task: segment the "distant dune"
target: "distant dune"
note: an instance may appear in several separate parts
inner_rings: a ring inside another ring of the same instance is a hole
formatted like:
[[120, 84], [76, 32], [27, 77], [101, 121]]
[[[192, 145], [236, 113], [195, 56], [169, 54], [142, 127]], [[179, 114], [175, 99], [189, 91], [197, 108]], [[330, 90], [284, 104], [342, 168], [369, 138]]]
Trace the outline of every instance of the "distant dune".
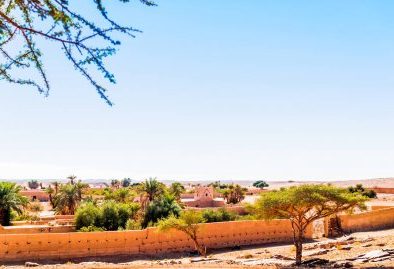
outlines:
[[326, 183], [330, 183], [334, 185], [344, 187], [353, 186], [357, 184], [361, 184], [365, 187], [371, 187], [390, 188], [394, 188], [394, 178], [377, 178], [375, 179], [370, 179], [354, 180], [332, 181], [282, 181], [277, 181], [269, 182], [270, 186], [269, 188], [271, 189], [275, 189], [277, 188], [290, 186], [304, 184], [313, 184]]
[[[353, 186], [356, 184], [361, 184], [366, 187], [394, 188], [394, 178], [376, 178], [374, 179], [350, 180], [318, 181], [320, 180], [312, 181], [295, 180], [281, 181], [274, 181], [266, 180], [270, 185], [269, 189], [277, 189], [277, 188], [303, 184], [309, 184], [330, 183], [339, 186], [345, 187], [349, 186]], [[216, 180], [162, 180], [158, 179], [166, 184], [170, 184], [175, 181], [180, 182], [185, 185], [191, 184], [192, 185], [200, 184], [202, 185], [206, 185], [215, 181]], [[255, 180], [230, 180], [226, 179], [224, 180], [220, 180], [221, 183], [232, 184], [239, 184], [246, 187], [251, 186]], [[106, 179], [81, 179], [87, 183], [98, 183], [105, 182], [110, 183], [110, 180]], [[11, 181], [16, 182], [20, 184], [26, 183], [30, 180], [24, 179], [4, 179], [7, 181]], [[38, 181], [45, 182], [51, 182], [56, 180], [54, 178], [53, 180], [47, 179], [37, 179]], [[57, 179], [57, 181], [67, 182], [66, 178], [61, 180]], [[140, 182], [142, 181], [136, 180], [132, 180], [132, 182]]]

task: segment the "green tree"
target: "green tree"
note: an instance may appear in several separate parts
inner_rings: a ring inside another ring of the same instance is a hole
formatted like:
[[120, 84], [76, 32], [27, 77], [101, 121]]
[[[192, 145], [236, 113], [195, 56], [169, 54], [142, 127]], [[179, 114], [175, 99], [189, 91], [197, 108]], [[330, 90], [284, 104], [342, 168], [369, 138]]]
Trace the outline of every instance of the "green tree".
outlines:
[[348, 187], [348, 191], [352, 193], [360, 193], [360, 194], [369, 198], [377, 198], [377, 195], [375, 191], [373, 190], [369, 190], [364, 188], [362, 184], [356, 184], [356, 186], [354, 187], [352, 186]]
[[257, 188], [264, 189], [265, 187], [269, 187], [269, 184], [262, 180], [259, 180], [255, 182], [254, 181], [253, 186]]
[[4, 226], [10, 225], [11, 217], [11, 212], [14, 211], [19, 214], [23, 214], [23, 208], [29, 204], [28, 199], [20, 194], [22, 187], [14, 183], [6, 182], [0, 182], [0, 224]]
[[54, 201], [55, 207], [55, 211], [59, 214], [68, 214], [72, 215], [76, 213], [75, 212], [78, 206], [81, 201], [80, 196], [80, 191], [78, 187], [78, 186], [69, 183], [61, 186], [58, 195], [55, 197]]
[[99, 220], [100, 218], [100, 212], [99, 208], [92, 203], [84, 203], [82, 206], [77, 209], [75, 216], [75, 221], [76, 229], [79, 230], [84, 227], [96, 227], [100, 226]]
[[142, 227], [145, 228], [150, 224], [148, 223], [155, 223], [159, 220], [163, 218], [166, 218], [171, 215], [177, 216], [181, 213], [181, 209], [182, 210], [180, 206], [176, 201], [175, 197], [169, 194], [165, 194], [164, 196], [149, 203], [148, 207], [146, 209], [144, 217], [142, 224]]
[[116, 179], [112, 179], [111, 182], [111, 187], [116, 188], [120, 188], [121, 184], [121, 182], [120, 181]]
[[106, 201], [100, 206], [97, 205], [91, 202], [84, 202], [77, 210], [75, 216], [76, 229], [81, 230], [85, 229], [94, 230], [96, 228], [104, 230], [113, 231], [120, 229], [120, 228], [125, 229], [129, 220], [134, 220], [140, 207], [138, 203], [133, 203], [127, 204], [117, 203], [113, 201]]
[[81, 201], [82, 201], [83, 195], [85, 191], [85, 190], [89, 188], [89, 185], [84, 183], [83, 184], [81, 180], [79, 180], [76, 184], [75, 182], [75, 187], [77, 191], [78, 195], [78, 200]]
[[[48, 42], [61, 49], [66, 58], [81, 75], [91, 83], [98, 93], [108, 104], [112, 105], [106, 94], [106, 89], [94, 78], [93, 67], [110, 83], [116, 83], [115, 77], [106, 67], [104, 62], [105, 58], [114, 54], [121, 43], [118, 39], [119, 34], [133, 37], [141, 31], [134, 28], [120, 25], [111, 18], [102, 0], [98, 0], [90, 2], [96, 7], [98, 16], [88, 13], [90, 18], [83, 15], [85, 7], [78, 9], [81, 5], [64, 1], [53, 0], [37, 1], [28, 0], [18, 1], [8, 1], [0, 0], [0, 51], [4, 59], [0, 64], [0, 79], [8, 82], [35, 87], [40, 93], [48, 95], [50, 87], [49, 80], [42, 61], [43, 57], [43, 51], [39, 49], [42, 42]], [[156, 5], [152, 1], [146, 0], [139, 1], [149, 6]], [[35, 70], [41, 79], [34, 80], [33, 71]], [[118, 0], [123, 3], [130, 2], [130, 0]], [[110, 1], [112, 5], [116, 1]], [[21, 72], [24, 68], [27, 72]], [[26, 78], [22, 75], [26, 73]]]
[[201, 255], [206, 256], [206, 247], [199, 242], [198, 237], [198, 233], [200, 229], [199, 224], [205, 222], [205, 220], [202, 216], [201, 212], [190, 210], [181, 212], [179, 217], [172, 215], [165, 219], [160, 220], [158, 223], [159, 231], [164, 232], [173, 229], [180, 231], [184, 233], [193, 241], [195, 249]]
[[177, 201], [180, 201], [181, 199], [181, 194], [185, 192], [185, 187], [179, 182], [173, 182], [169, 188], [169, 193], [175, 197]]
[[122, 203], [131, 202], [133, 201], [135, 197], [135, 193], [129, 189], [127, 188], [119, 188], [121, 189], [112, 190], [105, 192], [105, 199], [108, 200], [114, 200], [114, 201]]
[[72, 175], [68, 176], [67, 179], [68, 179], [70, 184], [74, 185], [75, 183], [75, 181], [77, 177], [78, 176]]
[[242, 187], [238, 184], [235, 185], [233, 184], [229, 185], [228, 185], [226, 189], [220, 190], [220, 191], [227, 202], [228, 203], [236, 204], [241, 202], [245, 197], [245, 195], [246, 189]]
[[290, 220], [293, 231], [294, 244], [296, 249], [296, 264], [300, 266], [302, 259], [302, 246], [306, 228], [315, 220], [329, 216], [345, 210], [351, 210], [356, 207], [363, 209], [365, 208], [364, 202], [368, 199], [357, 193], [350, 193], [345, 189], [336, 187], [329, 185], [308, 185], [295, 186], [265, 193], [264, 192], [254, 205], [254, 213], [258, 216], [265, 219], [282, 218]]
[[141, 189], [146, 195], [149, 201], [153, 201], [157, 198], [164, 194], [165, 186], [164, 184], [160, 182], [155, 178], [148, 178], [150, 179], [146, 179], [144, 183], [141, 185]]
[[133, 181], [129, 178], [124, 178], [121, 182], [122, 187], [123, 187], [125, 188], [130, 186], [131, 185], [131, 181]]
[[49, 197], [49, 201], [53, 209], [55, 207], [54, 202], [54, 198], [55, 190], [50, 184], [45, 190], [45, 191], [48, 195]]
[[31, 189], [37, 189], [39, 186], [39, 182], [36, 180], [32, 180], [28, 182], [28, 187]]
[[205, 219], [207, 223], [215, 222], [219, 222], [232, 221], [236, 219], [236, 215], [233, 213], [228, 212], [226, 209], [222, 208], [221, 208], [217, 210], [207, 209], [203, 210], [202, 213], [203, 218]]

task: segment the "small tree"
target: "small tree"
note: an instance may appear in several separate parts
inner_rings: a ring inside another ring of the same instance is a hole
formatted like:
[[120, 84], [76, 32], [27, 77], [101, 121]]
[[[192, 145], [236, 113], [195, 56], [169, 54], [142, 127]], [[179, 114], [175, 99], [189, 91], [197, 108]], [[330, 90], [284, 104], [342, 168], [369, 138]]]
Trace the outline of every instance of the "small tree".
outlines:
[[131, 185], [131, 181], [133, 181], [129, 178], [124, 178], [121, 182], [122, 187], [123, 187], [125, 188], [130, 186]]
[[253, 207], [256, 215], [265, 219], [282, 218], [289, 219], [292, 225], [294, 244], [296, 248], [296, 264], [300, 266], [302, 258], [302, 246], [306, 229], [313, 221], [347, 210], [351, 210], [356, 207], [365, 209], [364, 202], [369, 199], [357, 193], [351, 193], [345, 189], [336, 187], [329, 185], [301, 185], [287, 188], [283, 188], [278, 191], [274, 191], [262, 194]]
[[80, 189], [79, 189], [78, 185], [77, 185], [69, 183], [68, 184], [62, 185], [60, 188], [59, 192], [54, 199], [53, 202], [55, 206], [55, 211], [59, 214], [67, 214], [74, 215], [75, 212], [78, 206], [81, 201]]
[[148, 207], [146, 209], [142, 223], [142, 227], [145, 228], [151, 223], [155, 223], [159, 220], [163, 218], [166, 218], [171, 215], [178, 216], [180, 215], [182, 209], [181, 208], [174, 197], [173, 196], [169, 194], [165, 194], [162, 198], [154, 200], [154, 201], [149, 203]]
[[120, 188], [121, 184], [121, 183], [122, 182], [117, 179], [112, 179], [111, 182], [111, 187], [116, 188]]
[[201, 244], [198, 240], [198, 232], [200, 228], [199, 223], [205, 222], [205, 220], [200, 212], [191, 210], [187, 211], [183, 211], [178, 218], [172, 215], [169, 218], [160, 220], [158, 224], [159, 231], [164, 232], [173, 229], [180, 231], [184, 233], [193, 241], [196, 251], [201, 255], [206, 256], [206, 247]]
[[255, 182], [254, 181], [253, 186], [257, 188], [264, 189], [265, 187], [269, 187], [269, 184], [262, 180], [259, 180]]
[[245, 197], [245, 195], [246, 189], [241, 187], [239, 184], [233, 185], [235, 184], [230, 184], [232, 185], [228, 185], [227, 189], [225, 189], [220, 191], [225, 199], [226, 199], [227, 203], [237, 204], [241, 202]]
[[28, 182], [28, 187], [33, 190], [34, 189], [36, 189], [40, 186], [38, 181], [36, 180], [32, 180]]
[[169, 189], [170, 194], [171, 194], [175, 197], [177, 201], [180, 201], [181, 199], [181, 194], [185, 192], [185, 187], [179, 182], [175, 182], [173, 183], [172, 183]]
[[68, 176], [67, 179], [68, 179], [70, 184], [74, 185], [75, 183], [75, 181], [77, 177], [78, 176], [72, 175]]

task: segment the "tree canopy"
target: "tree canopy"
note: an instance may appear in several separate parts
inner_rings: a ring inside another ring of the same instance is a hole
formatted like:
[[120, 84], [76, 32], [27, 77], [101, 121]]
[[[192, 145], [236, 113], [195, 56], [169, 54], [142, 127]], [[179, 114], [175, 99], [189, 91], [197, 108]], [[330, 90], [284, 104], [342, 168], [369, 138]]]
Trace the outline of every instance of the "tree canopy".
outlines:
[[321, 218], [327, 217], [342, 211], [351, 210], [356, 207], [363, 209], [366, 207], [364, 203], [368, 198], [358, 193], [352, 193], [345, 189], [336, 187], [329, 185], [310, 185], [293, 186], [288, 188], [283, 188], [277, 191], [273, 191], [262, 194], [255, 204], [253, 209], [255, 214], [260, 217], [266, 219], [272, 219], [276, 218], [289, 219], [293, 228], [294, 244], [296, 248], [296, 263], [300, 265], [302, 257], [302, 245], [306, 228], [314, 221]]
[[[106, 89], [96, 79], [91, 69], [95, 67], [109, 83], [116, 83], [115, 76], [105, 66], [104, 59], [114, 54], [121, 43], [119, 39], [114, 36], [119, 33], [132, 37], [141, 31], [133, 27], [121, 25], [111, 18], [102, 0], [88, 1], [97, 8], [99, 19], [92, 19], [98, 17], [93, 14], [89, 14], [89, 18], [82, 15], [82, 10], [78, 1], [58, 0], [0, 0], [0, 80], [4, 80], [10, 83], [33, 86], [41, 93], [47, 96], [51, 87], [43, 62], [43, 52], [40, 48], [41, 40], [57, 45], [78, 72], [89, 81], [96, 90], [100, 97], [104, 99], [109, 106], [113, 104], [107, 96]], [[150, 6], [156, 5], [152, 0], [139, 0], [144, 4]], [[40, 78], [36, 79], [31, 74], [34, 69]], [[29, 70], [26, 76], [21, 75], [22, 69]], [[123, 3], [132, 2], [129, 0], [117, 0]]]
[[15, 211], [20, 214], [22, 213], [23, 207], [25, 207], [29, 204], [28, 199], [20, 194], [22, 187], [15, 184], [16, 183], [4, 182], [0, 182], [0, 224], [5, 226], [10, 225], [11, 217], [11, 211]]
[[200, 255], [206, 255], [206, 248], [199, 242], [198, 237], [198, 233], [200, 228], [198, 224], [205, 222], [205, 220], [200, 212], [191, 210], [181, 212], [179, 217], [172, 215], [165, 219], [160, 220], [158, 224], [159, 230], [163, 232], [173, 229], [180, 231], [186, 234], [194, 243], [196, 251], [198, 251]]
[[269, 184], [262, 180], [259, 180], [253, 183], [253, 185], [254, 187], [262, 189], [266, 187], [269, 187]]

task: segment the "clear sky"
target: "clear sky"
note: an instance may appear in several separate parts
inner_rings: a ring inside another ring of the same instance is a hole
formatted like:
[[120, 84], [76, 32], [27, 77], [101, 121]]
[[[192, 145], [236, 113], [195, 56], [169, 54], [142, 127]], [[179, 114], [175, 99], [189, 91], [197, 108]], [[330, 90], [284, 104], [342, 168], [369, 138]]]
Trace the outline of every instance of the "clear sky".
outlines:
[[134, 39], [125, 39], [120, 51], [107, 62], [117, 76], [118, 84], [110, 88], [110, 97], [116, 106], [110, 108], [98, 96], [95, 91], [51, 45], [42, 47], [46, 57], [46, 69], [52, 84], [50, 96], [46, 99], [30, 87], [16, 87], [0, 81], [0, 178], [63, 178], [71, 174], [84, 178], [119, 178], [128, 177], [139, 179], [154, 175], [161, 179], [257, 179], [278, 180], [299, 179], [310, 180], [353, 179], [394, 176], [394, 0], [323, 0], [319, 1], [269, 0], [264, 1], [254, 0], [231, 1], [219, 0], [158, 0], [159, 7], [145, 7], [135, 1], [126, 5], [116, 4], [109, 9], [115, 18], [122, 22], [141, 29], [145, 32]]

